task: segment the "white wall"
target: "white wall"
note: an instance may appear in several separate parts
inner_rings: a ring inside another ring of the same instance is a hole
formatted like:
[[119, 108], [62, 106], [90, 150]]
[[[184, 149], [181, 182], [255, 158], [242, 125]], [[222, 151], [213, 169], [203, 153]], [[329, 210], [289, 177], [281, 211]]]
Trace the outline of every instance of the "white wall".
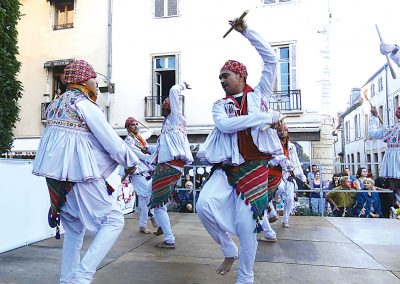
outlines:
[[[213, 125], [211, 110], [213, 102], [225, 96], [217, 78], [221, 67], [227, 59], [235, 59], [246, 64], [249, 72], [248, 83], [253, 86], [257, 84], [262, 66], [259, 55], [246, 39], [234, 31], [224, 39], [222, 37], [229, 27], [228, 21], [238, 16], [246, 9], [251, 10], [246, 17], [248, 24], [272, 43], [297, 42], [297, 51], [298, 85], [302, 92], [303, 116], [294, 118], [293, 122], [320, 122], [319, 113], [322, 107], [321, 89], [320, 80], [325, 79], [322, 71], [321, 50], [326, 42], [320, 32], [328, 22], [327, 1], [316, 0], [302, 1], [294, 1], [290, 4], [269, 6], [262, 6], [260, 1], [238, 0], [204, 1], [196, 2], [185, 0], [178, 1], [180, 16], [158, 19], [153, 19], [153, 1], [139, 1], [121, 0], [114, 1], [113, 18], [113, 80], [116, 84], [116, 91], [111, 108], [111, 123], [113, 127], [122, 128], [126, 117], [133, 116], [142, 121], [144, 120], [144, 97], [152, 95], [151, 55], [157, 53], [180, 52], [180, 80], [185, 80], [191, 83], [193, 89], [185, 93], [185, 110], [188, 126]], [[330, 101], [324, 100], [324, 106], [328, 106]]]

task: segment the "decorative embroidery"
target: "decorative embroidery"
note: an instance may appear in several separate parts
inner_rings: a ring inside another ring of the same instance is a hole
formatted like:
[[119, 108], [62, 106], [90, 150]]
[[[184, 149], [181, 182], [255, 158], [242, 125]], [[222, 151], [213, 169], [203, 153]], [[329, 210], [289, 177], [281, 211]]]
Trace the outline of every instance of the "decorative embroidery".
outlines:
[[76, 90], [68, 90], [68, 91], [50, 104], [47, 110], [47, 116], [46, 126], [52, 125], [65, 127], [87, 131], [89, 131], [88, 127], [81, 116], [77, 112], [75, 109], [75, 104], [81, 100], [88, 99], [82, 94]]
[[46, 126], [52, 126], [50, 125], [56, 126], [60, 126], [77, 129], [88, 131], [89, 131], [89, 129], [86, 124], [76, 122], [59, 120], [47, 120], [46, 122]]

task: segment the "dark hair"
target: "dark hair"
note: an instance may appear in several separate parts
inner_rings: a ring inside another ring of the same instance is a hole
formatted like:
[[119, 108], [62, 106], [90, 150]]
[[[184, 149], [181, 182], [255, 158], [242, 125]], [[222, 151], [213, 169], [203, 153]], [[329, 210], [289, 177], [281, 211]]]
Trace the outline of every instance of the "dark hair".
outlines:
[[367, 170], [367, 168], [363, 167], [359, 167], [356, 174], [356, 178], [360, 178], [361, 176], [361, 172], [363, 169]]

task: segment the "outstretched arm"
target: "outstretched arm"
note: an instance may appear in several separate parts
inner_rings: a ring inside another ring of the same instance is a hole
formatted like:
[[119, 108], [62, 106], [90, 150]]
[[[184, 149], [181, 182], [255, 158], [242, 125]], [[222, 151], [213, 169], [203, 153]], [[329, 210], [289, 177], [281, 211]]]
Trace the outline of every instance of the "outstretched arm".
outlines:
[[234, 29], [242, 34], [246, 38], [247, 38], [260, 55], [263, 61], [263, 68], [260, 80], [258, 84], [254, 89], [260, 89], [261, 94], [265, 95], [268, 98], [272, 90], [275, 80], [276, 75], [277, 59], [275, 52], [269, 43], [263, 39], [263, 37], [253, 30], [248, 28], [246, 23], [244, 20], [240, 21], [237, 19], [230, 21], [230, 23]]
[[379, 128], [379, 124], [378, 113], [375, 107], [372, 107], [371, 110], [371, 117], [369, 122], [368, 135], [371, 139], [383, 139], [384, 135], [386, 132], [386, 128]]
[[179, 99], [179, 97], [182, 91], [186, 89], [190, 89], [189, 85], [185, 82], [177, 84], [176, 84], [173, 86], [171, 88], [169, 92], [169, 96], [171, 111], [171, 113], [179, 115], [180, 114], [182, 114], [182, 108], [181, 103]]
[[138, 157], [132, 152], [124, 141], [119, 137], [106, 120], [103, 114], [97, 106], [88, 100], [82, 100], [76, 104], [78, 113], [84, 118], [90, 130], [108, 153], [109, 153], [110, 157], [125, 168], [130, 168], [136, 165], [139, 161]]
[[390, 53], [390, 56], [395, 63], [400, 67], [400, 57], [399, 46], [392, 44], [381, 43], [380, 46], [380, 51], [382, 55], [389, 55]]

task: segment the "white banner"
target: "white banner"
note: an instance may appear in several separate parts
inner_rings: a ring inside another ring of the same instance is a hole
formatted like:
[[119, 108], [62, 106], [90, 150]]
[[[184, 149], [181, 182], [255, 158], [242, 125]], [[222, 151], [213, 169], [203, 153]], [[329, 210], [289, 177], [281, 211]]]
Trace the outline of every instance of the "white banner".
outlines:
[[[56, 230], [49, 227], [47, 218], [50, 205], [49, 195], [46, 182], [44, 177], [39, 177], [32, 174], [33, 160], [0, 159], [0, 178], [1, 182], [0, 191], [0, 225], [1, 229], [0, 240], [0, 253], [7, 251], [49, 238], [54, 237]], [[135, 196], [132, 187], [122, 188], [117, 169], [107, 180], [112, 185], [115, 190], [113, 194], [121, 208], [122, 212], [125, 214], [133, 212], [135, 204]], [[63, 233], [63, 229], [61, 225], [61, 233]]]
[[0, 253], [33, 243], [54, 236], [56, 230], [49, 227], [47, 219], [48, 212], [50, 205], [49, 196], [46, 183], [45, 178], [32, 175], [32, 160], [0, 159], [0, 178], [1, 182], [0, 193], [0, 225], [2, 229], [0, 236]]

